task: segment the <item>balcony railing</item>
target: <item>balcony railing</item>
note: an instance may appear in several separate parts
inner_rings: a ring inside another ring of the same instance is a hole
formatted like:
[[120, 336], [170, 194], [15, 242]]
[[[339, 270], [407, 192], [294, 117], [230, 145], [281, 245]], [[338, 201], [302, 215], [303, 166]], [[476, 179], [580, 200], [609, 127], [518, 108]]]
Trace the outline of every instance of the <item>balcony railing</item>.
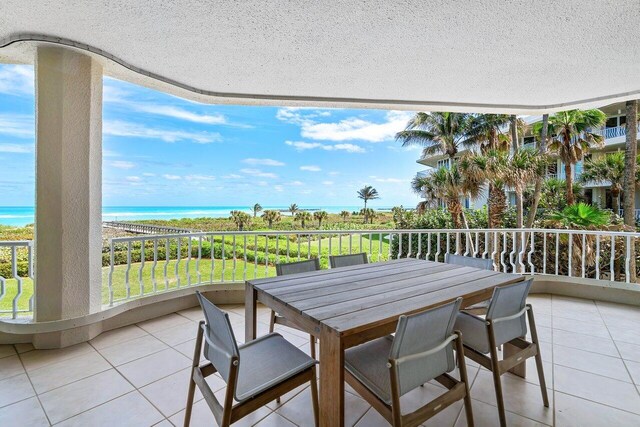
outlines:
[[34, 301], [33, 256], [33, 246], [32, 241], [0, 241], [0, 318], [7, 318], [16, 319], [20, 317], [31, 317], [33, 313]]
[[[531, 229], [481, 229], [461, 230], [441, 229], [437, 230], [366, 230], [217, 232], [159, 235], [144, 235], [111, 239], [103, 254], [103, 305], [107, 307], [145, 296], [203, 285], [243, 282], [248, 279], [275, 276], [275, 264], [319, 257], [322, 268], [328, 268], [329, 255], [366, 252], [370, 262], [381, 262], [391, 259], [409, 257], [443, 262], [447, 252], [493, 260], [495, 269], [501, 272], [572, 277], [617, 283], [634, 283], [639, 271], [640, 233], [598, 231]], [[4, 250], [0, 273], [2, 316], [14, 318], [30, 314], [33, 309], [33, 294], [32, 243], [28, 242], [0, 242], [0, 249]], [[634, 273], [631, 262], [633, 253], [637, 263]]]

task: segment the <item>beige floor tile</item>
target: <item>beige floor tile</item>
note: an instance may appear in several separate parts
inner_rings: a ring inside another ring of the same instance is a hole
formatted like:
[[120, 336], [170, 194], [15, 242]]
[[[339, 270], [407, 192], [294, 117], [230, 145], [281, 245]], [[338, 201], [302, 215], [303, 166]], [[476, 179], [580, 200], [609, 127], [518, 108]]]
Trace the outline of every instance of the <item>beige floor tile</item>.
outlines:
[[[534, 357], [526, 360], [526, 377], [524, 378], [508, 373], [504, 375], [508, 375], [512, 379], [524, 381], [539, 386], [540, 382]], [[543, 362], [543, 370], [544, 372], [546, 385], [548, 389], [552, 388], [553, 381], [553, 364], [550, 362]]]
[[557, 365], [554, 366], [554, 387], [557, 391], [608, 405], [617, 408], [640, 414], [640, 397], [634, 385], [632, 384], [585, 372]]
[[40, 395], [39, 397], [46, 413], [54, 424], [81, 413], [127, 393], [133, 391], [133, 387], [114, 369], [109, 370], [87, 378], [83, 379]]
[[[401, 397], [401, 406], [405, 413], [413, 411], [426, 404], [446, 391], [444, 388], [438, 387], [427, 383], [424, 387], [419, 387]], [[431, 427], [448, 426], [453, 426], [461, 410], [463, 410], [463, 401], [459, 400], [432, 418], [424, 422], [423, 425]]]
[[17, 353], [13, 345], [0, 345], [0, 358], [3, 358], [11, 355], [15, 355]]
[[640, 385], [640, 362], [626, 361], [624, 362], [631, 376], [634, 383], [638, 385]]
[[48, 426], [50, 425], [44, 412], [37, 398], [33, 397], [2, 408], [0, 408], [0, 426], [25, 427], [31, 427]]
[[[505, 408], [509, 411], [524, 417], [535, 420], [541, 423], [551, 425], [553, 420], [553, 408], [545, 408], [543, 404], [540, 387], [536, 385], [517, 379], [512, 378], [511, 376], [504, 375], [501, 377], [502, 383]], [[478, 375], [471, 389], [471, 395], [473, 399], [478, 400], [491, 405], [496, 405], [495, 390], [492, 375], [489, 371], [481, 370]], [[550, 391], [548, 391], [550, 403], [552, 406], [552, 396]]]
[[256, 427], [296, 427], [296, 424], [295, 424], [279, 415], [279, 413], [272, 413], [262, 420], [255, 424]]
[[19, 343], [14, 345], [14, 346], [16, 350], [19, 354], [28, 352], [34, 350], [34, 346], [30, 343]]
[[96, 352], [87, 342], [75, 345], [59, 349], [45, 350], [34, 350], [21, 354], [20, 356], [26, 370], [29, 371], [41, 368], [50, 364], [59, 362], [82, 355]]
[[629, 343], [623, 342], [617, 342], [616, 345], [623, 359], [638, 362], [640, 362], [640, 343], [636, 344]]
[[189, 321], [189, 322], [174, 326], [155, 333], [154, 336], [169, 345], [173, 346], [196, 338], [198, 328], [197, 323]]
[[167, 315], [139, 323], [138, 322], [138, 326], [148, 332], [153, 334], [165, 329], [181, 324], [191, 321], [187, 318], [174, 313]]
[[14, 354], [14, 355], [2, 358], [0, 358], [0, 380], [26, 372], [25, 371], [18, 356]]
[[165, 377], [191, 365], [189, 359], [174, 349], [170, 348], [122, 365], [117, 368], [134, 386], [139, 388], [152, 382]]
[[[497, 407], [474, 399], [472, 399], [474, 425], [477, 427], [494, 427], [499, 425], [499, 415]], [[511, 427], [539, 427], [548, 425], [521, 416], [508, 411], [506, 413], [507, 425]], [[466, 415], [465, 411], [462, 411], [454, 427], [467, 427]]]
[[[298, 394], [275, 411], [289, 420], [302, 427], [313, 425], [313, 413], [311, 401], [311, 393], [309, 388], [305, 388], [302, 392]], [[345, 393], [345, 426], [353, 426], [365, 413], [371, 407], [363, 399], [350, 393]]]
[[40, 394], [70, 383], [110, 369], [111, 365], [96, 351], [48, 365], [29, 372], [29, 376], [37, 393]]
[[189, 319], [193, 321], [198, 322], [201, 320], [204, 320], [204, 315], [201, 307], [199, 305], [194, 307], [177, 312], [177, 314], [178, 314]]
[[630, 328], [608, 327], [610, 333], [612, 338], [617, 342], [623, 342], [627, 343], [636, 344], [640, 343], [640, 329], [638, 326], [640, 323], [636, 323], [634, 328]]
[[[553, 342], [553, 338], [552, 328], [537, 325], [536, 327], [539, 341], [544, 342], [551, 343]], [[530, 333], [528, 333], [526, 339], [530, 341], [531, 339]]]
[[[374, 408], [370, 408], [359, 421], [354, 425], [357, 427], [389, 427], [390, 425], [383, 416], [378, 413]], [[442, 426], [450, 426], [453, 424], [442, 424]]]
[[0, 381], [0, 407], [11, 404], [35, 395], [35, 392], [26, 374], [20, 374]]
[[612, 357], [586, 351], [559, 346], [554, 346], [554, 363], [560, 365], [608, 377], [627, 382], [631, 382], [631, 379], [624, 364], [620, 358]]
[[618, 357], [619, 355], [613, 340], [608, 337], [597, 337], [590, 335], [565, 331], [556, 329], [554, 332], [554, 345], [558, 345], [566, 347], [574, 348], [609, 356]]
[[[159, 380], [139, 389], [142, 394], [157, 408], [166, 416], [169, 417], [185, 408], [189, 383], [191, 368], [187, 368], [169, 376]], [[224, 381], [217, 375], [211, 375], [206, 379], [213, 392], [225, 387]], [[199, 401], [202, 397], [202, 395], [196, 386], [195, 401]]]
[[266, 404], [269, 408], [274, 410], [286, 403], [305, 389], [310, 386], [307, 382], [306, 384], [302, 384], [294, 389], [282, 395], [279, 403], [274, 400]]
[[163, 350], [168, 348], [167, 345], [155, 337], [145, 333], [145, 335], [134, 339], [104, 348], [99, 351], [106, 360], [115, 366], [118, 366]]
[[147, 335], [147, 332], [135, 325], [131, 325], [102, 333], [90, 341], [90, 344], [95, 348], [99, 350], [111, 346], [115, 345], [137, 338]]
[[[201, 400], [193, 405], [190, 427], [213, 427], [218, 425], [208, 406], [204, 400]], [[234, 427], [248, 427], [252, 426], [270, 414], [271, 410], [266, 407], [262, 407], [233, 424]], [[183, 410], [168, 419], [176, 426], [182, 426], [184, 421], [185, 411]]]
[[600, 324], [588, 323], [581, 320], [570, 319], [554, 316], [553, 319], [553, 326], [554, 330], [560, 330], [579, 333], [594, 336], [605, 338], [610, 338], [609, 332], [604, 324]]
[[126, 427], [151, 426], [162, 420], [163, 416], [137, 391], [129, 393], [80, 414], [58, 424], [61, 427], [83, 427], [87, 426], [96, 427], [113, 427], [111, 426]]
[[634, 426], [640, 425], [640, 416], [631, 413], [593, 402], [562, 393], [556, 391], [555, 395], [556, 413], [556, 427], [571, 427]]
[[[155, 426], [152, 427], [174, 427], [174, 425], [169, 421], [165, 419], [165, 420], [153, 425]], [[180, 425], [182, 425], [181, 423]]]
[[[191, 340], [187, 341], [174, 346], [172, 347], [187, 357], [192, 360], [195, 347], [196, 339]], [[204, 352], [204, 344], [201, 350], [201, 354], [200, 361], [205, 360], [203, 352]]]

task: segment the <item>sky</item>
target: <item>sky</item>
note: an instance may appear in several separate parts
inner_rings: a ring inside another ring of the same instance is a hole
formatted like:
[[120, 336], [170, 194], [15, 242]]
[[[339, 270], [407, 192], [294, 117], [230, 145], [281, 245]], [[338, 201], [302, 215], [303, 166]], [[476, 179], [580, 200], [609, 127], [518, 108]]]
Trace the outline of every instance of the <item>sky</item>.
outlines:
[[[105, 77], [103, 99], [103, 206], [228, 206], [260, 204], [267, 206], [287, 206], [293, 202], [301, 206], [352, 206], [360, 204], [355, 192], [365, 185], [375, 186], [381, 198], [371, 203], [372, 207], [414, 206], [419, 200], [410, 190], [410, 179], [423, 167], [415, 162], [421, 151], [417, 148], [403, 148], [394, 139], [395, 133], [402, 130], [413, 113], [396, 111], [212, 105], [197, 103], [147, 88]], [[34, 78], [32, 65], [0, 65], [0, 206], [33, 206], [35, 187], [34, 111]]]

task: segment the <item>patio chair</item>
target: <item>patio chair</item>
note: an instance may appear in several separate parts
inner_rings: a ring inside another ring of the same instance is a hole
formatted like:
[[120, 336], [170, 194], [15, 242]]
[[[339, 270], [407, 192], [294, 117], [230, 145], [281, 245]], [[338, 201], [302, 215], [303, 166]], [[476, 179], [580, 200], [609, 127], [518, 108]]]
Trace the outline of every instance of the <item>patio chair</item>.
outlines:
[[368, 264], [368, 258], [366, 252], [361, 253], [345, 255], [330, 256], [329, 259], [331, 268], [337, 268], [364, 264]]
[[[278, 276], [280, 276], [308, 272], [320, 270], [319, 258], [296, 262], [276, 264], [276, 272]], [[274, 330], [275, 324], [279, 324], [293, 328], [301, 331], [305, 330], [289, 321], [284, 317], [279, 315], [272, 309], [270, 317], [270, 323], [269, 332], [273, 334]], [[310, 347], [311, 357], [315, 359], [316, 355], [315, 337], [310, 334]]]
[[[506, 425], [505, 410], [500, 376], [506, 372], [523, 363], [529, 358], [535, 357], [536, 364], [544, 406], [549, 407], [548, 399], [543, 368], [533, 310], [530, 304], [525, 303], [532, 283], [532, 279], [514, 284], [495, 288], [485, 319], [463, 311], [458, 314], [456, 321], [455, 328], [461, 331], [464, 337], [465, 355], [487, 369], [492, 371], [501, 427]], [[497, 348], [502, 345], [517, 347], [516, 353], [507, 355], [500, 361]], [[523, 339], [527, 334], [527, 325], [525, 314], [528, 318], [531, 335], [531, 343]]]
[[[493, 260], [466, 256], [446, 253], [445, 256], [445, 263], [477, 268], [485, 270], [494, 270]], [[489, 299], [464, 308], [464, 311], [474, 314], [486, 314], [490, 301]]]
[[[461, 302], [460, 298], [452, 302], [432, 309], [408, 316], [400, 316], [395, 335], [374, 340], [345, 351], [345, 380], [354, 389], [393, 426], [418, 426], [460, 399], [464, 399], [464, 403], [468, 425], [473, 427], [473, 417], [461, 333], [452, 331]], [[433, 379], [449, 389], [430, 402], [410, 413], [402, 415], [400, 397]], [[455, 369], [453, 345], [458, 355], [460, 382], [447, 373]]]
[[[184, 422], [185, 427], [189, 427], [196, 385], [200, 390], [219, 426], [226, 427], [258, 409], [274, 399], [307, 382], [310, 383], [313, 410], [315, 425], [318, 426], [318, 408], [316, 374], [316, 361], [294, 346], [277, 333], [268, 334], [245, 344], [238, 346], [227, 314], [219, 309], [197, 291], [196, 293], [204, 312], [205, 320], [199, 322], [195, 347]], [[222, 405], [216, 398], [205, 378], [218, 372], [227, 385]], [[208, 360], [200, 366], [200, 356], [204, 339], [204, 357]]]

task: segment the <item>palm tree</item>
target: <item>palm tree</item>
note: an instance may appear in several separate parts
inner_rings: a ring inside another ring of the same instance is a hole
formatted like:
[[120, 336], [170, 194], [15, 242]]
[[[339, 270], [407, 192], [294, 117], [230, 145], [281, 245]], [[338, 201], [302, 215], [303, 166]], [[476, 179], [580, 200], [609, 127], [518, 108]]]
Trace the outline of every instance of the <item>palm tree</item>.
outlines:
[[238, 228], [239, 231], [243, 231], [245, 225], [246, 225], [250, 224], [251, 220], [251, 216], [245, 212], [240, 211], [236, 210], [234, 210], [230, 212], [230, 219], [235, 223]]
[[368, 185], [357, 191], [358, 198], [364, 200], [364, 207], [366, 210], [368, 200], [370, 200], [379, 199], [379, 195], [376, 189], [371, 186]]
[[624, 200], [624, 221], [625, 225], [635, 227], [636, 220], [635, 217], [635, 191], [637, 180], [635, 179], [638, 168], [634, 160], [637, 156], [637, 141], [638, 115], [638, 101], [634, 100], [626, 102], [626, 136], [624, 190], [625, 197]]
[[585, 203], [577, 203], [577, 204], [567, 206], [561, 211], [553, 213], [549, 218], [565, 228], [572, 229], [592, 229], [595, 227], [600, 227], [610, 223], [610, 214], [606, 211]]
[[536, 149], [529, 147], [524, 147], [519, 149], [509, 156], [506, 164], [502, 171], [502, 179], [505, 184], [513, 189], [516, 195], [516, 207], [517, 211], [516, 222], [516, 228], [523, 228], [523, 218], [524, 214], [523, 207], [523, 194], [527, 184], [535, 180], [543, 174], [546, 166], [546, 155], [541, 155]]
[[288, 209], [288, 210], [291, 214], [293, 217], [299, 210], [299, 209], [298, 205], [294, 203], [293, 205], [292, 203]]
[[567, 203], [571, 206], [575, 201], [573, 186], [573, 177], [572, 173], [573, 167], [577, 162], [583, 159], [584, 155], [592, 148], [601, 146], [603, 142], [603, 136], [592, 131], [606, 124], [606, 114], [596, 108], [589, 110], [571, 110], [557, 113], [549, 117], [549, 133], [554, 135], [549, 146], [552, 151], [556, 152], [563, 163], [565, 168], [565, 178], [567, 182]]
[[350, 212], [344, 210], [339, 213], [341, 214], [339, 214], [342, 219], [342, 220], [346, 222], [350, 215]]
[[620, 152], [609, 153], [599, 159], [585, 162], [583, 172], [581, 176], [581, 181], [586, 182], [593, 181], [597, 183], [609, 182], [612, 200], [612, 209], [615, 214], [619, 214], [620, 205], [619, 204], [619, 198], [622, 191], [625, 177], [625, 154]]
[[464, 217], [462, 204], [460, 198], [468, 195], [473, 198], [477, 197], [482, 187], [481, 181], [472, 176], [468, 176], [462, 173], [458, 165], [454, 164], [451, 168], [442, 167], [436, 170], [423, 181], [425, 186], [428, 187], [434, 196], [445, 201], [451, 217], [454, 228], [461, 228], [466, 221]]
[[437, 196], [433, 188], [433, 181], [429, 177], [425, 177], [421, 175], [416, 175], [411, 182], [412, 191], [426, 200], [418, 203], [416, 210], [418, 214], [423, 214], [429, 207], [437, 207]]
[[[473, 116], [469, 126], [468, 137], [465, 142], [467, 145], [476, 144], [480, 145], [480, 151], [483, 155], [489, 152], [507, 151], [511, 142], [511, 138], [502, 131], [510, 122], [510, 116], [502, 114], [479, 114]], [[498, 179], [494, 177], [489, 177], [488, 218], [488, 224], [489, 228], [500, 227], [507, 205], [504, 189], [504, 184]]]
[[306, 211], [297, 211], [295, 215], [295, 221], [299, 221], [301, 224], [302, 228], [306, 228], [305, 227], [306, 222], [311, 220], [311, 218], [312, 218], [310, 213]]
[[256, 218], [257, 214], [263, 210], [262, 206], [258, 203], [255, 203], [251, 209], [253, 213], [253, 217]]
[[[526, 228], [531, 228], [535, 219], [542, 192], [542, 188], [544, 177], [546, 174], [546, 164], [543, 171], [538, 176], [535, 183], [533, 198], [529, 210], [526, 223]], [[545, 155], [547, 151], [547, 147], [548, 143], [547, 139], [548, 133], [548, 123], [549, 115], [545, 113], [542, 117], [542, 121], [538, 126], [534, 126], [534, 135], [539, 134], [539, 139], [537, 140], [539, 155]]]
[[376, 215], [375, 211], [371, 208], [364, 208], [360, 210], [360, 215], [364, 216], [363, 217], [363, 223], [365, 224], [369, 223], [373, 223], [373, 219], [375, 219]]
[[325, 211], [317, 211], [313, 213], [313, 218], [318, 221], [318, 227], [321, 227], [322, 221], [327, 220], [328, 218], [328, 213]]
[[451, 160], [455, 157], [459, 150], [465, 143], [470, 118], [470, 114], [446, 112], [435, 112], [431, 113], [419, 112], [409, 121], [404, 131], [396, 133], [396, 140], [402, 141], [402, 146], [418, 145], [424, 147], [422, 154], [423, 157], [435, 154], [447, 155]]
[[501, 228], [504, 216], [507, 209], [507, 200], [504, 188], [505, 184], [504, 179], [504, 170], [508, 164], [508, 153], [502, 150], [492, 149], [481, 153], [477, 153], [469, 154], [461, 158], [459, 164], [460, 170], [465, 176], [469, 180], [473, 182], [488, 182], [489, 192], [487, 204], [488, 206], [488, 228]]
[[268, 226], [269, 228], [273, 228], [273, 223], [276, 222], [280, 222], [281, 220], [281, 215], [279, 211], [275, 210], [266, 210], [262, 215], [263, 220], [267, 221], [268, 222]]

